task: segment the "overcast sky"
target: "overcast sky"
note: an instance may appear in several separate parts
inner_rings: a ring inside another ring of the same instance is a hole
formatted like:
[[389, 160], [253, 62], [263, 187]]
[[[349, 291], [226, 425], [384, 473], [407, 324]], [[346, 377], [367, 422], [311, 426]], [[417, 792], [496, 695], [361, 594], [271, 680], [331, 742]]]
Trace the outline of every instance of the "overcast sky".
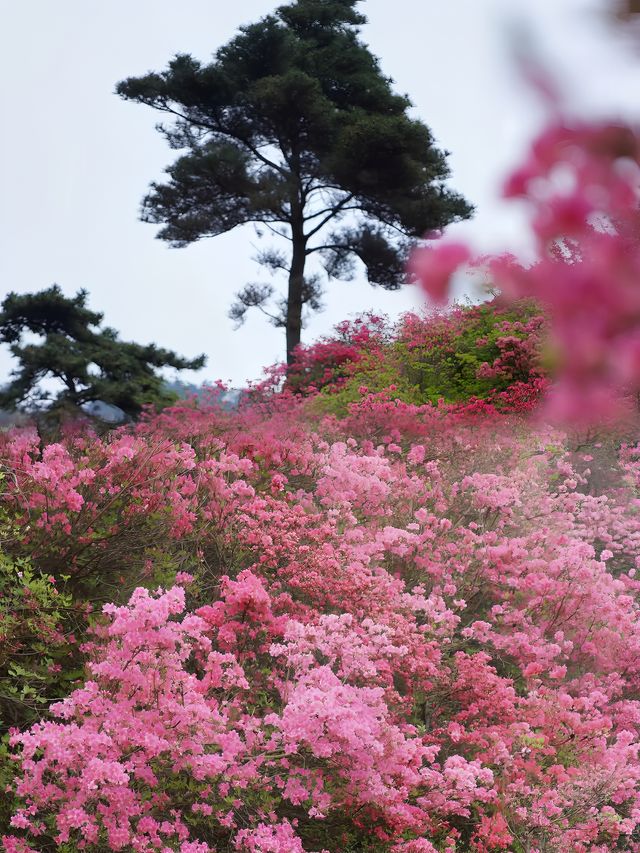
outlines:
[[[90, 292], [90, 303], [125, 339], [162, 344], [190, 357], [205, 351], [208, 367], [186, 379], [222, 378], [238, 385], [259, 375], [263, 366], [283, 357], [284, 336], [257, 313], [237, 332], [226, 314], [235, 291], [260, 275], [251, 260], [258, 240], [250, 227], [178, 251], [155, 239], [156, 227], [138, 221], [139, 205], [150, 181], [158, 179], [175, 156], [154, 128], [160, 116], [150, 109], [122, 101], [112, 93], [118, 79], [162, 69], [176, 52], [188, 52], [205, 61], [242, 26], [275, 9], [275, 0], [107, 0], [1, 0], [0, 91], [4, 126], [0, 135], [0, 268], [2, 291], [30, 292], [58, 283], [69, 296], [83, 286]], [[362, 35], [399, 91], [409, 93], [418, 114], [432, 129], [440, 146], [451, 152], [452, 185], [478, 207], [473, 221], [454, 228], [484, 250], [524, 246], [525, 232], [520, 212], [498, 201], [499, 183], [542, 120], [541, 107], [520, 82], [512, 64], [509, 33], [524, 26], [560, 80], [572, 109], [593, 114], [634, 116], [640, 99], [640, 62], [621, 31], [614, 30], [603, 14], [603, 0], [366, 0], [360, 6], [370, 20]], [[412, 288], [393, 294], [355, 282], [328, 286], [325, 312], [316, 315], [303, 334], [307, 342], [329, 330], [335, 323], [359, 311], [373, 309], [395, 316], [417, 304]], [[0, 383], [9, 371], [10, 360], [0, 355]]]

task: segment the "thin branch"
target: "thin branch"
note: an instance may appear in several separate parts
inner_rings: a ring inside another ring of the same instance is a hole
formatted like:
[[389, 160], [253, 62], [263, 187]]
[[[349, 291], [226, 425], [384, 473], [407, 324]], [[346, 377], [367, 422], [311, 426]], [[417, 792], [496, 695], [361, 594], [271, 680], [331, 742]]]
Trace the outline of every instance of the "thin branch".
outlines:
[[283, 318], [276, 315], [272, 314], [265, 309], [261, 305], [251, 306], [251, 307], [255, 307], [259, 309], [263, 314], [269, 318], [276, 324], [279, 326], [283, 323]]
[[323, 244], [318, 246], [309, 248], [305, 251], [308, 255], [314, 252], [325, 250], [335, 250], [352, 251], [349, 247], [342, 244]]
[[[277, 236], [288, 240], [293, 243], [293, 238], [287, 234], [283, 234], [276, 229], [271, 225], [269, 221], [263, 220], [255, 220], [265, 225], [270, 230]], [[285, 222], [284, 220], [272, 220], [278, 222], [280, 221]]]
[[211, 132], [234, 139], [245, 146], [256, 158], [269, 167], [277, 171], [285, 177], [290, 177], [290, 171], [278, 164], [270, 160], [261, 153], [258, 148], [252, 145], [245, 139], [220, 127], [203, 120], [194, 121], [175, 109], [168, 106], [160, 107], [154, 106], [160, 110], [173, 115], [188, 123], [186, 124], [200, 126], [206, 128]]
[[352, 205], [347, 206], [346, 203], [339, 206], [329, 207], [323, 209], [304, 217], [304, 221], [306, 222], [325, 214], [335, 212], [337, 209], [341, 211], [346, 210], [361, 210], [362, 208], [360, 204]]
[[[327, 215], [313, 228], [306, 234], [307, 240], [320, 231], [327, 223], [345, 209], [347, 204], [354, 198], [353, 193], [347, 196], [340, 202], [333, 207], [328, 209]], [[358, 208], [350, 208], [354, 210]]]
[[374, 217], [376, 219], [384, 225], [388, 227], [393, 229], [399, 233], [405, 238], [411, 236], [399, 226], [382, 218], [379, 214], [375, 214]]
[[[343, 187], [338, 185], [326, 184], [319, 184], [314, 186], [307, 190], [307, 194], [310, 195], [315, 192], [323, 192], [329, 190], [340, 191], [344, 192], [345, 191]], [[311, 178], [311, 182], [314, 180]]]

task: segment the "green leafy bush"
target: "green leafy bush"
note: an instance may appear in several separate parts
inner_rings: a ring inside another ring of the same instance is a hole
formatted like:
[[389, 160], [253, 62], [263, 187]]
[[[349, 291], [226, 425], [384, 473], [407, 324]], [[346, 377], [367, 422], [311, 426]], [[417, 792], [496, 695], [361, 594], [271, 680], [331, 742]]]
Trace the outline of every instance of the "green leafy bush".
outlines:
[[[318, 413], [344, 415], [350, 404], [359, 401], [364, 393], [391, 392], [391, 397], [410, 404], [458, 403], [474, 398], [489, 399], [518, 383], [525, 383], [543, 375], [542, 348], [545, 331], [545, 320], [535, 302], [524, 301], [505, 307], [497, 300], [479, 305], [457, 306], [452, 312], [428, 316], [406, 315], [395, 327], [376, 325], [374, 334], [363, 336], [361, 327], [346, 323], [338, 327], [334, 342], [353, 348], [348, 372], [343, 362], [338, 382], [322, 382], [321, 394], [312, 402]], [[316, 345], [314, 352], [319, 360], [330, 350], [326, 340], [321, 348]], [[307, 364], [312, 361], [310, 347], [298, 361]], [[320, 370], [316, 367], [309, 375], [316, 376]]]

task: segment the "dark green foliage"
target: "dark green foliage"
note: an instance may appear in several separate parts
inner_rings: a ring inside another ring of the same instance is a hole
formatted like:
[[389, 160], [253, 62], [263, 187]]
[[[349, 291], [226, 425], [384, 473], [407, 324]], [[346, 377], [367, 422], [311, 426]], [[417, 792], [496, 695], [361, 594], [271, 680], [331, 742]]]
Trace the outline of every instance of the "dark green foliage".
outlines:
[[[288, 360], [300, 339], [303, 307], [313, 310], [319, 305], [319, 287], [306, 273], [308, 259], [317, 252], [328, 275], [344, 279], [354, 276], [354, 257], [363, 262], [370, 283], [392, 290], [402, 285], [407, 248], [427, 231], [440, 230], [449, 223], [470, 216], [472, 209], [464, 199], [443, 185], [449, 173], [445, 153], [436, 147], [428, 126], [408, 115], [410, 100], [393, 92], [390, 80], [382, 74], [378, 61], [360, 39], [358, 27], [366, 21], [356, 10], [358, 0], [298, 0], [246, 28], [217, 52], [211, 65], [203, 65], [188, 55], [176, 55], [166, 71], [123, 81], [116, 88], [121, 97], [154, 107], [176, 119], [174, 125], [161, 129], [172, 147], [186, 152], [167, 169], [168, 181], [153, 184], [143, 203], [143, 220], [163, 225], [158, 236], [174, 246], [184, 246], [202, 238], [220, 235], [244, 223], [263, 224], [292, 243], [285, 270], [288, 274], [288, 295], [271, 319], [286, 328]], [[231, 314], [239, 321], [250, 306], [264, 309], [274, 290], [254, 285], [240, 294]]]
[[12, 726], [34, 722], [47, 711], [50, 702], [64, 694], [70, 677], [60, 674], [62, 662], [67, 666], [74, 661], [64, 633], [63, 623], [72, 610], [71, 596], [63, 590], [59, 592], [52, 579], [34, 571], [28, 560], [19, 558], [14, 561], [0, 551], [0, 613], [2, 624], [2, 642], [0, 646], [0, 737]]
[[[497, 305], [493, 302], [474, 306], [458, 307], [450, 319], [445, 317], [440, 331], [437, 320], [433, 320], [434, 340], [427, 340], [422, 347], [400, 337], [394, 345], [394, 359], [403, 384], [415, 390], [418, 401], [436, 403], [441, 400], [447, 403], [459, 403], [474, 398], [484, 399], [496, 392], [505, 391], [514, 382], [526, 382], [541, 373], [541, 342], [544, 320], [539, 307], [534, 302], [522, 301], [510, 306]], [[501, 365], [494, 374], [483, 375], [482, 367], [497, 364]], [[515, 358], [504, 358], [505, 351], [515, 354]]]
[[[145, 346], [120, 340], [113, 329], [100, 327], [103, 316], [86, 308], [87, 292], [82, 290], [73, 298], [65, 297], [58, 286], [32, 294], [19, 295], [11, 292], [3, 301], [0, 316], [0, 341], [7, 344], [18, 365], [9, 384], [0, 392], [0, 408], [75, 410], [84, 404], [99, 401], [118, 407], [128, 416], [137, 417], [145, 404], [165, 405], [175, 400], [175, 395], [165, 389], [163, 379], [157, 372], [159, 368], [198, 369], [204, 365], [204, 355], [190, 361], [153, 344]], [[63, 388], [52, 391], [42, 386], [42, 381], [56, 379]]]
[[[35, 569], [28, 558], [13, 558], [7, 553], [24, 533], [5, 507], [0, 508], [0, 792], [0, 835], [9, 829], [9, 819], [16, 806], [10, 787], [15, 775], [15, 766], [10, 757], [9, 732], [13, 727], [24, 728], [45, 716], [50, 702], [64, 697], [80, 674], [74, 649], [67, 640], [75, 625], [74, 602], [64, 588], [57, 588], [53, 578]], [[0, 471], [0, 488], [6, 489], [5, 474]]]

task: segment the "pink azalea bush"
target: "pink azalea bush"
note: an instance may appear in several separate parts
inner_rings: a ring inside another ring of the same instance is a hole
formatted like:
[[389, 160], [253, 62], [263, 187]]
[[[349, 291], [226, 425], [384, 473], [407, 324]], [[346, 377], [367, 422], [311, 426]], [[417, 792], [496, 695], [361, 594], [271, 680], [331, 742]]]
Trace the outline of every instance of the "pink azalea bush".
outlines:
[[[484, 399], [503, 410], [523, 410], [518, 403], [518, 395], [509, 396], [518, 388], [523, 399], [525, 388], [534, 402], [545, 389], [548, 381], [543, 355], [547, 332], [546, 319], [536, 303], [525, 298], [509, 305], [502, 298], [480, 305], [459, 305], [448, 311], [405, 314], [395, 325], [377, 315], [363, 315], [354, 321], [338, 324], [333, 334], [309, 346], [298, 346], [294, 363], [287, 368], [281, 366], [270, 372], [269, 380], [259, 388], [264, 393], [275, 387], [280, 392], [296, 395], [315, 396], [314, 412], [343, 414], [367, 392], [393, 391], [394, 397], [408, 403], [467, 403], [471, 398]], [[433, 259], [432, 251], [427, 257], [429, 264]], [[286, 384], [282, 384], [286, 372]]]

